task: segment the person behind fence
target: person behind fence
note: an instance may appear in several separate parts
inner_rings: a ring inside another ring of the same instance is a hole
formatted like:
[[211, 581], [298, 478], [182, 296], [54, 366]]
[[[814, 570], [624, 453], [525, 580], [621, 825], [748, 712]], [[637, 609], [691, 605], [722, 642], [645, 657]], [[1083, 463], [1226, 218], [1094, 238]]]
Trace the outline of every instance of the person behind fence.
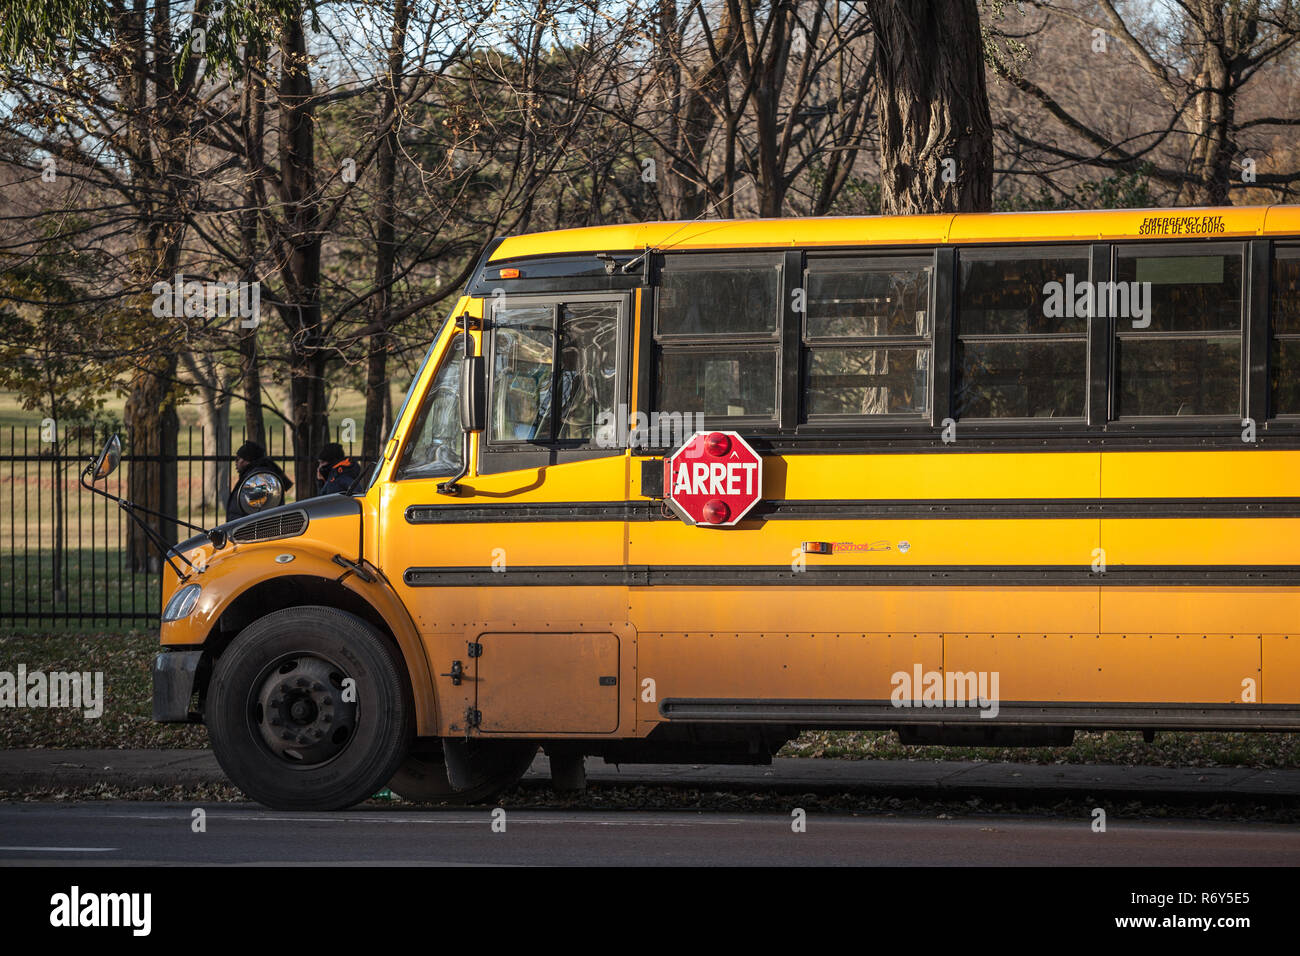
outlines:
[[341, 444], [332, 442], [324, 445], [318, 457], [318, 467], [317, 472], [319, 495], [337, 493], [350, 494], [359, 482], [362, 472], [361, 465], [345, 455]]
[[236, 450], [235, 465], [238, 477], [227, 503], [227, 521], [283, 505], [287, 491], [292, 487], [292, 482], [275, 462], [267, 456], [264, 449], [257, 442], [247, 441]]

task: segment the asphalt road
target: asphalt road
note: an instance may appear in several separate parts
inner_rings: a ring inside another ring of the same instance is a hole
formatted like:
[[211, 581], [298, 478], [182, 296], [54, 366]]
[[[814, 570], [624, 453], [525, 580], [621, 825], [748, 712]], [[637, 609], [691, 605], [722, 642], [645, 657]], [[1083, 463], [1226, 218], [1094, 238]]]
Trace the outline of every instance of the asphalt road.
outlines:
[[1090, 819], [1074, 821], [995, 817], [949, 819], [808, 814], [805, 832], [795, 833], [790, 815], [680, 812], [505, 810], [505, 832], [493, 832], [493, 810], [420, 811], [377, 808], [327, 814], [272, 812], [254, 805], [204, 804], [206, 832], [192, 831], [194, 805], [146, 803], [32, 804], [0, 805], [0, 865], [248, 864], [595, 865], [879, 865], [1300, 866], [1300, 828], [1273, 824], [1234, 825], [1187, 822], [1125, 822], [1112, 819], [1104, 833], [1093, 832]]

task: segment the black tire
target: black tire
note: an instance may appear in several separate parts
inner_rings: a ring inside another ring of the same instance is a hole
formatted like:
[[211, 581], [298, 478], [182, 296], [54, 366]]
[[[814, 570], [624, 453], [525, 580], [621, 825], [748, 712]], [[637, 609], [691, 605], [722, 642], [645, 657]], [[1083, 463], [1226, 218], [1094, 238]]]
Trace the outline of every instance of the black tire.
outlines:
[[410, 801], [460, 805], [490, 802], [517, 783], [530, 767], [539, 747], [534, 743], [507, 741], [469, 741], [473, 745], [470, 757], [474, 773], [474, 782], [469, 788], [456, 790], [449, 781], [444, 755], [440, 750], [411, 753], [387, 784], [393, 792]]
[[[245, 628], [216, 662], [204, 714], [217, 760], [232, 782], [249, 797], [271, 808], [283, 810], [335, 810], [353, 805], [380, 791], [406, 757], [411, 742], [413, 706], [403, 667], [395, 647], [372, 625], [349, 613], [323, 606], [301, 606], [271, 613]], [[344, 693], [348, 679], [354, 680], [355, 694]]]

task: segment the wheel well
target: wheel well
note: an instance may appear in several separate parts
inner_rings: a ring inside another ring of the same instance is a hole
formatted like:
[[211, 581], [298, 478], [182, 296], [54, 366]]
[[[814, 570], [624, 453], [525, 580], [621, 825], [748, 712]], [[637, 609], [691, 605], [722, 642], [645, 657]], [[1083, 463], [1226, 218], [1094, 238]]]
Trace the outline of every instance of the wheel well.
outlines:
[[199, 696], [199, 711], [202, 712], [209, 682], [215, 662], [240, 632], [251, 623], [271, 612], [296, 605], [318, 605], [331, 607], [350, 613], [375, 626], [389, 641], [401, 662], [402, 656], [395, 637], [387, 623], [369, 602], [336, 580], [308, 575], [289, 575], [272, 578], [253, 586], [238, 596], [222, 614], [203, 647], [204, 653], [196, 675], [196, 690]]

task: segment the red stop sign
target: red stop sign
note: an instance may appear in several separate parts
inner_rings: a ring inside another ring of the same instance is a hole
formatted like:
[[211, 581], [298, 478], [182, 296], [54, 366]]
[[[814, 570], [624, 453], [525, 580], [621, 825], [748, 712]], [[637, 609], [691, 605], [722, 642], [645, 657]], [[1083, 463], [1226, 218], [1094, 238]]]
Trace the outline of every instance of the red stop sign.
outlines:
[[737, 432], [697, 432], [679, 449], [665, 460], [664, 498], [683, 521], [702, 526], [730, 526], [738, 523], [761, 498], [762, 459]]

